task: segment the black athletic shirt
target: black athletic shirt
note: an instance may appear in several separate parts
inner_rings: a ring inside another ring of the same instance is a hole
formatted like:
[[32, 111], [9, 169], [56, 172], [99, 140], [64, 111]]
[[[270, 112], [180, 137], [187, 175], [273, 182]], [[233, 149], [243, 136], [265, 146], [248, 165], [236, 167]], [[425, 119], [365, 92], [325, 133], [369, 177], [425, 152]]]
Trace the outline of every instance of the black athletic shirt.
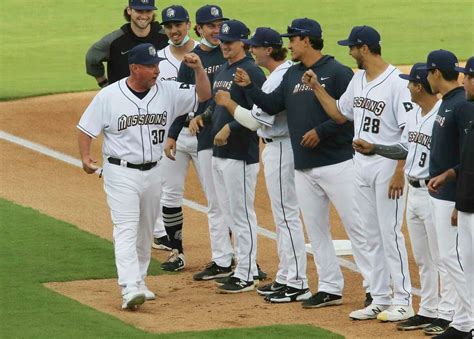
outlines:
[[[246, 90], [257, 105], [269, 114], [274, 115], [286, 109], [288, 124], [295, 162], [295, 169], [299, 170], [330, 165], [342, 162], [352, 158], [353, 154], [352, 147], [352, 141], [354, 134], [353, 122], [348, 122], [340, 125], [331, 120], [317, 99], [312, 89], [302, 83], [302, 76], [309, 69], [304, 64], [300, 63], [289, 68], [284, 76], [280, 86], [271, 93], [267, 94], [263, 93], [257, 86], [249, 85]], [[334, 57], [326, 55], [310, 67], [315, 73], [326, 90], [333, 98], [338, 99], [345, 91], [353, 76], [352, 70], [336, 61]], [[320, 139], [319, 144], [314, 148], [305, 148], [300, 145], [302, 138], [311, 128], [315, 128]]]

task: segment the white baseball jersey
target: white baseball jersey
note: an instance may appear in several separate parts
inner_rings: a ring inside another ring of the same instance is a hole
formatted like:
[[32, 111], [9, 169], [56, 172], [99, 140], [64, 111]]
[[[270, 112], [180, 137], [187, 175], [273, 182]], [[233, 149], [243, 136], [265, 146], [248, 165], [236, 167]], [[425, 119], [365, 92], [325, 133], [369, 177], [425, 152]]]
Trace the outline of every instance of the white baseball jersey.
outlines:
[[[287, 117], [285, 111], [276, 115], [270, 115], [263, 111], [258, 106], [254, 105], [251, 111], [252, 117], [263, 125], [261, 127], [257, 132], [258, 135], [263, 138], [272, 138], [276, 137], [289, 136], [287, 121]], [[270, 93], [276, 89], [280, 84], [285, 73], [294, 63], [288, 60], [287, 60], [276, 68], [268, 77], [262, 86], [262, 91], [266, 93]]]
[[94, 98], [83, 114], [77, 126], [83, 132], [93, 138], [97, 137], [101, 131], [104, 133], [103, 152], [105, 158], [112, 157], [136, 164], [159, 161], [162, 155], [163, 143], [166, 138], [170, 126], [176, 117], [182, 114], [197, 109], [198, 103], [198, 97], [194, 86], [171, 81], [158, 81], [143, 99], [136, 97], [129, 89], [125, 78], [101, 90]]
[[337, 102], [337, 106], [340, 112], [348, 119], [354, 121], [355, 139], [361, 138], [371, 143], [387, 145], [391, 145], [399, 143], [402, 132], [406, 122], [406, 113], [412, 110], [414, 106], [410, 99], [410, 93], [407, 87], [407, 82], [399, 77], [400, 72], [396, 67], [389, 65], [385, 71], [375, 79], [367, 83], [365, 70], [361, 70], [356, 73], [352, 79], [346, 91]]
[[[171, 47], [169, 44], [168, 46], [158, 51], [157, 50], [157, 55], [162, 58], [164, 58], [167, 60], [162, 60], [159, 65], [160, 72], [159, 76], [159, 80], [176, 80], [181, 63], [181, 61], [176, 58], [171, 51]], [[194, 48], [200, 43], [194, 41]]]
[[400, 145], [408, 151], [405, 166], [405, 174], [412, 180], [429, 178], [429, 161], [431, 145], [431, 138], [433, 126], [441, 101], [438, 101], [430, 111], [424, 116], [421, 115], [421, 108], [416, 105], [416, 112], [412, 112], [407, 115], [407, 122], [401, 138]]

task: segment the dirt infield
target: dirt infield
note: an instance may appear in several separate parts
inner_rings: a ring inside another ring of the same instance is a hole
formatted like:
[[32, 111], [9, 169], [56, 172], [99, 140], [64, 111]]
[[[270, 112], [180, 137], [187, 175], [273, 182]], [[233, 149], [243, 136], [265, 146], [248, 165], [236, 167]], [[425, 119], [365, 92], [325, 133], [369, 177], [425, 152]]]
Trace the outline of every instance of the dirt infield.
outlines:
[[[422, 337], [421, 332], [409, 333], [398, 332], [393, 324], [383, 324], [376, 321], [362, 322], [349, 321], [348, 316], [350, 311], [361, 306], [364, 298], [360, 275], [347, 269], [343, 270], [346, 283], [343, 306], [304, 311], [299, 304], [283, 305], [268, 305], [255, 293], [232, 296], [219, 295], [213, 282], [192, 282], [192, 275], [203, 267], [209, 260], [210, 254], [206, 215], [185, 206], [184, 241], [187, 267], [182, 273], [149, 278], [148, 285], [157, 295], [157, 300], [145, 304], [139, 312], [120, 312], [120, 293], [115, 280], [80, 281], [64, 283], [48, 283], [48, 287], [91, 307], [113, 315], [144, 330], [154, 332], [196, 331], [200, 330], [280, 324], [313, 324], [344, 335], [348, 338], [363, 337]], [[101, 180], [96, 175], [88, 176], [80, 169], [0, 139], [0, 173], [2, 177], [1, 196], [22, 205], [29, 206], [53, 217], [75, 224], [80, 228], [111, 241], [112, 228]], [[76, 123], [95, 92], [40, 97], [0, 103], [0, 130], [46, 146], [78, 159]], [[274, 231], [270, 206], [261, 169], [258, 180], [256, 199], [256, 210], [259, 224]], [[259, 235], [258, 261], [271, 278], [275, 275], [278, 260], [274, 241]], [[191, 168], [186, 184], [185, 198], [205, 205], [205, 199], [197, 181], [194, 169]], [[347, 239], [336, 214], [332, 209], [333, 235], [335, 239]], [[308, 274], [311, 290], [315, 291], [317, 280], [313, 259], [308, 256]], [[418, 279], [409, 248], [411, 276], [415, 287], [419, 287]], [[160, 260], [165, 260], [167, 253], [153, 250], [153, 256]], [[100, 160], [100, 145], [96, 141], [92, 153]]]

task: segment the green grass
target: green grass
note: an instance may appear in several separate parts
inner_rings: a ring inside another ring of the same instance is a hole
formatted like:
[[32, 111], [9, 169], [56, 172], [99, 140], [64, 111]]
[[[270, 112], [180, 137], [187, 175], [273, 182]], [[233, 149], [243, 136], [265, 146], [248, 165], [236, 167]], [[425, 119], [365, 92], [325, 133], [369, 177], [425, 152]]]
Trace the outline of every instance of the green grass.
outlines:
[[[316, 19], [321, 23], [326, 44], [325, 53], [334, 55], [345, 64], [354, 65], [345, 48], [337, 46], [336, 41], [347, 37], [352, 26], [360, 24], [372, 25], [381, 31], [384, 57], [392, 63], [403, 64], [423, 61], [430, 50], [441, 48], [452, 50], [463, 61], [474, 54], [474, 33], [469, 23], [474, 21], [474, 6], [471, 0], [422, 0], [418, 1], [404, 0], [337, 0], [301, 0], [296, 3], [288, 0], [251, 0], [243, 1], [219, 0], [226, 16], [242, 20], [253, 30], [259, 26], [270, 26], [283, 31], [293, 18], [308, 16]], [[79, 91], [96, 88], [95, 79], [85, 74], [84, 56], [91, 44], [107, 33], [118, 28], [123, 22], [122, 11], [127, 2], [123, 0], [112, 0], [90, 1], [74, 0], [66, 1], [38, 0], [26, 3], [13, 0], [1, 0], [0, 5], [0, 100], [60, 92]], [[196, 8], [203, 5], [205, 1], [184, 0], [180, 1], [189, 11], [193, 21]], [[175, 2], [171, 1], [157, 1], [160, 9]]]
[[[124, 323], [110, 315], [104, 314], [45, 288], [42, 284], [46, 282], [112, 278], [116, 277], [113, 255], [113, 248], [110, 242], [80, 230], [74, 226], [54, 219], [29, 208], [19, 206], [0, 198], [0, 286], [2, 290], [0, 294], [0, 338], [140, 338], [144, 337], [177, 338], [240, 338], [296, 338], [303, 337], [326, 338], [342, 338], [342, 337], [312, 326], [279, 326], [199, 332], [191, 332], [161, 335], [144, 332]], [[160, 273], [158, 263], [153, 260], [150, 267], [150, 274]]]

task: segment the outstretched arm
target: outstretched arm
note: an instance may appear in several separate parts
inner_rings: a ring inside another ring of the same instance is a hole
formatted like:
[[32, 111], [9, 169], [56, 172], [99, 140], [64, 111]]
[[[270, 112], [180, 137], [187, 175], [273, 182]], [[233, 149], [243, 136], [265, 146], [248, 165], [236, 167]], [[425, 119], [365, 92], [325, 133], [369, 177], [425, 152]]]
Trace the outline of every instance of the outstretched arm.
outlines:
[[203, 67], [200, 59], [198, 55], [194, 53], [189, 53], [184, 56], [183, 61], [187, 66], [193, 69], [195, 73], [196, 85], [196, 91], [198, 96], [199, 102], [204, 102], [210, 99], [212, 94], [210, 82], [208, 76]]
[[255, 120], [251, 114], [251, 111], [240, 106], [236, 102], [232, 100], [229, 92], [220, 90], [215, 94], [215, 100], [218, 105], [224, 106], [227, 110], [234, 118], [238, 123], [247, 128], [255, 132], [261, 125], [258, 121]]

